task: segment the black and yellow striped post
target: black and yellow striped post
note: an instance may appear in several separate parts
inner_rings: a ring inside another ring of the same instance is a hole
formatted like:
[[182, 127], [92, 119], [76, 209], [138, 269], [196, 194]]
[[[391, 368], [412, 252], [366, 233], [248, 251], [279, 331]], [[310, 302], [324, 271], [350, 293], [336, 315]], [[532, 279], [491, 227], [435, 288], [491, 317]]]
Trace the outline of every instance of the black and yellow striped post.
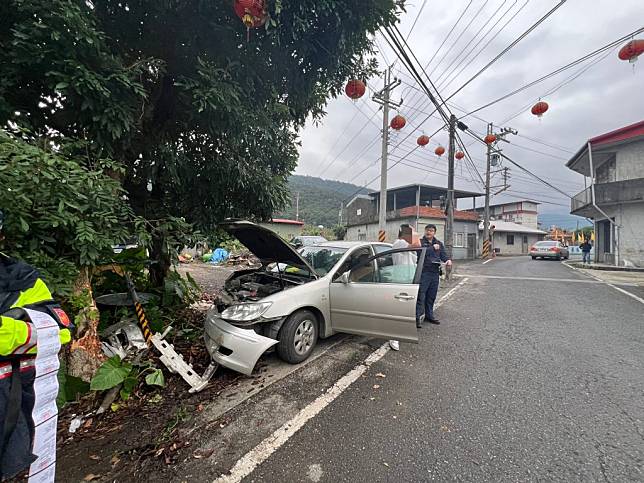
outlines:
[[485, 240], [483, 241], [482, 258], [488, 258], [490, 255], [491, 242], [489, 240]]
[[150, 328], [149, 323], [146, 316], [141, 303], [137, 301], [135, 304], [135, 309], [141, 330], [146, 341], [148, 345], [152, 344], [150, 340], [152, 336], [152, 332]]
[[151, 345], [152, 331], [135, 288], [133, 282], [125, 271], [123, 273], [126, 280], [127, 285], [130, 296], [135, 307], [135, 311], [137, 316], [138, 321], [144, 337], [148, 345]]
[[385, 242], [386, 238], [386, 231], [384, 230], [380, 230], [378, 234], [378, 241], [381, 242]]

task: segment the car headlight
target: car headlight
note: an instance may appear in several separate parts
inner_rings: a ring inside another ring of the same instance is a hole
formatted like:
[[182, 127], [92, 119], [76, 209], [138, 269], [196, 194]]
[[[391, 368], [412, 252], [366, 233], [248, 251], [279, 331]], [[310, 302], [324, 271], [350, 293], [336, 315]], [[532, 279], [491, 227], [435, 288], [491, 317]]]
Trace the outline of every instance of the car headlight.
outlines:
[[272, 302], [262, 302], [258, 303], [246, 303], [232, 306], [224, 310], [221, 314], [221, 318], [225, 320], [238, 321], [251, 321], [257, 319], [264, 313], [265, 313], [272, 304]]

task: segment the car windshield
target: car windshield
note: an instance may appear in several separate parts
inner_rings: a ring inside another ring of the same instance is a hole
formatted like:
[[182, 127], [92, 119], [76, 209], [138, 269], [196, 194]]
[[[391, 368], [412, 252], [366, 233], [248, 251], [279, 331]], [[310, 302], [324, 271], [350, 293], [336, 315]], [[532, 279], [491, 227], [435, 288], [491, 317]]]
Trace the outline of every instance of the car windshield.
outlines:
[[557, 246], [558, 242], [556, 241], [540, 241], [535, 244], [535, 246], [540, 247], [548, 247]]
[[301, 256], [310, 264], [319, 276], [324, 276], [333, 268], [347, 250], [344, 248], [321, 246], [306, 246], [297, 251]]
[[[320, 246], [305, 246], [297, 250], [301, 257], [306, 260], [318, 276], [324, 276], [332, 269], [347, 250], [344, 248]], [[310, 271], [304, 267], [283, 263], [272, 263], [266, 268], [272, 272], [283, 272], [289, 274], [310, 276]]]

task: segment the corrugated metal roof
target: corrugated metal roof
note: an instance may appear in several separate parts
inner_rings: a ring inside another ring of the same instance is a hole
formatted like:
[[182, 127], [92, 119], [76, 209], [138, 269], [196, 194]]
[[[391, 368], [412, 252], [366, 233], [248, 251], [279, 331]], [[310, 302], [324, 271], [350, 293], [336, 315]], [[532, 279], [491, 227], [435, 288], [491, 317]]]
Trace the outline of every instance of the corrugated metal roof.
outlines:
[[[512, 232], [521, 233], [544, 234], [548, 234], [545, 231], [519, 224], [516, 223], [498, 220], [490, 221], [490, 226], [495, 226], [494, 231], [499, 232]], [[479, 225], [479, 230], [483, 230], [483, 221]]]

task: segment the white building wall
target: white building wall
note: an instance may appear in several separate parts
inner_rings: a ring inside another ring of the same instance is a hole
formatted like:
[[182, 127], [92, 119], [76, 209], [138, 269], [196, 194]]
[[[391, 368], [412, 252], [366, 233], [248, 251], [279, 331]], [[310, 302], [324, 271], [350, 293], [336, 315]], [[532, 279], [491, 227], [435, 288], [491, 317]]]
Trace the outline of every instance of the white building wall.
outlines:
[[644, 267], [644, 203], [632, 203], [621, 205], [618, 220], [620, 226], [619, 233], [620, 240], [619, 247], [621, 251], [620, 256], [620, 266], [628, 262], [640, 267]]
[[644, 178], [644, 141], [640, 141], [627, 144], [619, 148], [616, 154], [616, 180], [619, 181], [640, 178]]
[[[499, 255], [527, 255], [531, 246], [539, 240], [539, 235], [535, 234], [514, 233], [502, 232], [495, 232], [494, 234], [493, 247]], [[510, 245], [507, 243], [508, 239], [507, 235], [514, 235], [514, 244]], [[523, 237], [527, 235], [527, 244], [523, 244]]]

